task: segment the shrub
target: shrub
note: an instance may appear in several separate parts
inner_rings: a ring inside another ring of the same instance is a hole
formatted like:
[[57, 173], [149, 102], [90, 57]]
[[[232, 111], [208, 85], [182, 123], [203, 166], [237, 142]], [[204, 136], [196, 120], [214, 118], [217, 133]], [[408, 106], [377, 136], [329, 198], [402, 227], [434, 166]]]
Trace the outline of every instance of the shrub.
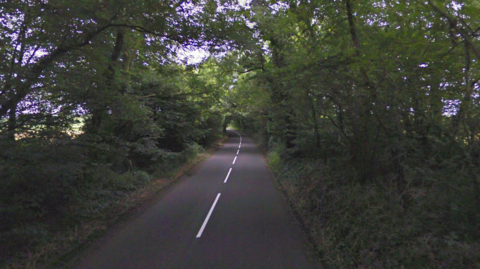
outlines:
[[[360, 184], [350, 179], [354, 176], [350, 169], [329, 166], [312, 159], [283, 160], [283, 165], [279, 165], [278, 155], [269, 152], [269, 161], [288, 197], [302, 218], [326, 265], [335, 268], [472, 268], [480, 265], [480, 246], [478, 242], [478, 226], [472, 219], [471, 213], [478, 214], [478, 208], [473, 212], [473, 191], [468, 177], [463, 175], [431, 170], [408, 170], [408, 177], [411, 183], [409, 187], [399, 192], [393, 178], [379, 178], [370, 183]], [[408, 194], [408, 203], [402, 198]], [[414, 181], [418, 182], [413, 186]]]

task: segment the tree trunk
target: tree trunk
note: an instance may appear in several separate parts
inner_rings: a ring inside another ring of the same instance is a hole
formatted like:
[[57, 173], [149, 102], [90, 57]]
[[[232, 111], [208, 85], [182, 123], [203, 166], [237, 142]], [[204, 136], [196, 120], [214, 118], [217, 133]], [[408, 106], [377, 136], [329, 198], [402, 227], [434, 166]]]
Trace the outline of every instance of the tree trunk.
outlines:
[[16, 129], [17, 127], [16, 115], [16, 111], [17, 105], [16, 105], [11, 109], [9, 110], [8, 115], [7, 134], [7, 139], [12, 140], [12, 141], [15, 140]]
[[[105, 75], [105, 89], [110, 96], [114, 96], [115, 90], [116, 92], [115, 85], [116, 64], [121, 54], [123, 48], [124, 40], [124, 29], [119, 28], [116, 34], [116, 38], [109, 64], [108, 68]], [[97, 107], [93, 109], [92, 114], [92, 118], [88, 128], [88, 132], [94, 134], [98, 133], [100, 129], [101, 129], [106, 117], [108, 116], [107, 110], [107, 105], [105, 102], [101, 102]], [[118, 116], [120, 112], [116, 106], [113, 106], [112, 111], [113, 114]]]

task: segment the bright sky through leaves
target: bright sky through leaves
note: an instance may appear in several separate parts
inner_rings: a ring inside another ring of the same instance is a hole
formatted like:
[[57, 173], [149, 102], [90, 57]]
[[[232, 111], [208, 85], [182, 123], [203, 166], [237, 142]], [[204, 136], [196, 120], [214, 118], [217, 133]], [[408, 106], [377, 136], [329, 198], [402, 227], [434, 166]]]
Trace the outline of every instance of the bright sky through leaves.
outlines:
[[[210, 54], [206, 49], [200, 48], [195, 48], [193, 47], [189, 49], [183, 48], [179, 50], [177, 55], [178, 59], [178, 62], [185, 63], [189, 65], [196, 64], [200, 63], [201, 62], [210, 56]], [[238, 0], [239, 7], [247, 9], [251, 8], [250, 7], [251, 0]]]

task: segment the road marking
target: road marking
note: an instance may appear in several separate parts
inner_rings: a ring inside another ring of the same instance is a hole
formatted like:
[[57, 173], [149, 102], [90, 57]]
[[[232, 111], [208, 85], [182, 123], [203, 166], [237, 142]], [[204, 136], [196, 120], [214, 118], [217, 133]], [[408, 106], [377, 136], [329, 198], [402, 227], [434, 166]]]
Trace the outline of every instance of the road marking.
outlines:
[[232, 170], [232, 168], [230, 168], [228, 173], [224, 181], [224, 183], [226, 183]]
[[206, 226], [213, 211], [220, 197], [221, 193], [218, 193], [216, 198], [209, 211], [206, 218], [203, 223], [198, 233], [197, 234], [196, 238], [200, 238]]
[[239, 145], [243, 144], [241, 143], [240, 141]]
[[240, 154], [239, 153], [239, 150], [238, 148], [236, 155]]
[[232, 164], [235, 164], [237, 157], [236, 155], [235, 157]]
[[239, 150], [241, 147], [241, 145], [239, 145]]

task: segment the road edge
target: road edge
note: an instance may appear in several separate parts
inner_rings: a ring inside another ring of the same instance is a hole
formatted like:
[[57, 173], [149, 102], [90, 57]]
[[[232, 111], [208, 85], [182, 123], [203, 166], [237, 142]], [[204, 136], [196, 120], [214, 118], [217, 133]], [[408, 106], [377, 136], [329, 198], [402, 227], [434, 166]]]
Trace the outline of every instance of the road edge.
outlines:
[[46, 268], [55, 268], [64, 269], [73, 268], [86, 256], [97, 248], [104, 242], [119, 232], [124, 226], [140, 217], [143, 213], [160, 200], [174, 187], [185, 179], [184, 176], [199, 168], [202, 164], [215, 154], [215, 152], [222, 148], [229, 136], [225, 135], [214, 143], [203, 152], [199, 154], [190, 161], [186, 163], [171, 176], [154, 180], [148, 184], [131, 193], [116, 204], [130, 203], [130, 206], [125, 210], [121, 210], [112, 220], [107, 223], [105, 229], [101, 230], [96, 233], [89, 236], [71, 250], [53, 259], [50, 263], [46, 263]]
[[287, 205], [288, 210], [290, 214], [292, 214], [297, 225], [302, 231], [305, 238], [306, 246], [308, 252], [307, 256], [312, 263], [313, 266], [318, 267], [327, 268], [325, 264], [322, 261], [322, 253], [311, 234], [309, 229], [304, 220], [301, 214], [299, 213], [287, 192], [281, 182], [278, 178], [279, 175], [272, 170], [269, 164], [268, 157], [268, 149], [260, 145], [256, 136], [249, 133], [243, 133], [248, 135], [253, 141], [260, 151], [269, 173], [271, 174], [275, 186], [281, 193], [283, 199]]

